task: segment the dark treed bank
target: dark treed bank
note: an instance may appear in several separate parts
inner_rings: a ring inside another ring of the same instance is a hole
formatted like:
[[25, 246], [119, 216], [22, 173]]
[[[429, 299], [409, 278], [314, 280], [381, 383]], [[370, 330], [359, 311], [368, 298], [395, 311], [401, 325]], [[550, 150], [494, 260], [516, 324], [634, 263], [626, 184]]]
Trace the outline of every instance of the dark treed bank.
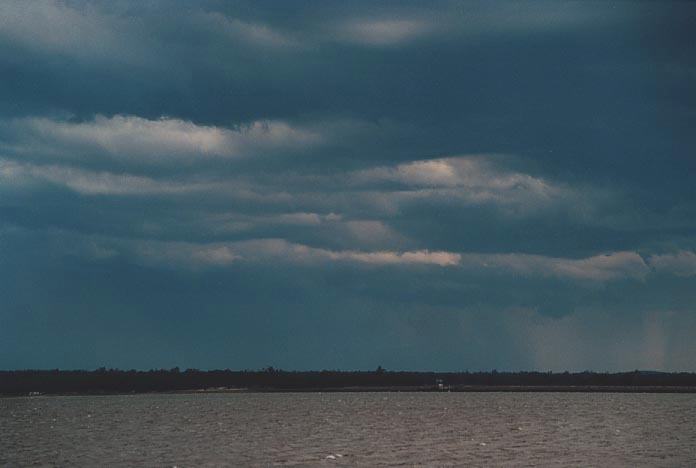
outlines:
[[505, 372], [466, 372], [450, 373], [385, 371], [381, 367], [374, 371], [284, 371], [271, 368], [256, 371], [206, 370], [189, 369], [181, 371], [177, 368], [168, 370], [126, 371], [100, 368], [94, 371], [36, 370], [0, 371], [0, 394], [9, 395], [63, 394], [93, 394], [202, 391], [337, 391], [543, 391], [619, 391], [650, 392], [696, 392], [696, 373], [669, 373], [642, 371], [615, 373], [583, 372], [579, 373]]

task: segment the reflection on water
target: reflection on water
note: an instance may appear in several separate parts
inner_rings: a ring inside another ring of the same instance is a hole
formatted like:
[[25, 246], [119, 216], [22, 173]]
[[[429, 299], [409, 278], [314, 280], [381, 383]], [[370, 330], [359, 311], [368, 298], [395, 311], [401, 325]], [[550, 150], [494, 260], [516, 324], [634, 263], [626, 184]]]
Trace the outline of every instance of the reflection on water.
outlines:
[[653, 466], [696, 465], [696, 395], [650, 394], [481, 393], [282, 393], [270, 394], [145, 395], [86, 397], [33, 397], [0, 399], [0, 467], [36, 464], [101, 466], [105, 465], [194, 466], [299, 464], [312, 466], [401, 464], [414, 465], [570, 465]]

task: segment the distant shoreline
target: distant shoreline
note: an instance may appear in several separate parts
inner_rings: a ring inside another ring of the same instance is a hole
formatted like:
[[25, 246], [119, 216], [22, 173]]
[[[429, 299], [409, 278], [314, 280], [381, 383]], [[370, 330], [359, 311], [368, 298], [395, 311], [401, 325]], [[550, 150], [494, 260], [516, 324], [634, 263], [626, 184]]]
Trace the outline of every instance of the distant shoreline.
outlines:
[[193, 369], [182, 371], [178, 369], [141, 371], [126, 371], [102, 368], [93, 371], [39, 370], [0, 371], [0, 396], [74, 395], [157, 394], [268, 393], [291, 392], [297, 393], [360, 392], [535, 392], [636, 393], [696, 393], [696, 373], [667, 373], [648, 371], [637, 371], [617, 373], [603, 373], [583, 372], [579, 373], [523, 372], [429, 372], [387, 371], [381, 368], [374, 371], [284, 371], [271, 368], [253, 371], [214, 370], [204, 371]]
[[0, 398], [42, 397], [53, 396], [106, 396], [149, 395], [190, 395], [284, 393], [635, 393], [692, 394], [696, 393], [696, 386], [535, 386], [513, 385], [508, 386], [498, 385], [489, 386], [485, 385], [473, 385], [469, 386], [454, 386], [448, 389], [438, 389], [431, 386], [411, 387], [392, 386], [382, 387], [336, 387], [314, 388], [231, 388], [197, 389], [150, 391], [112, 392], [105, 391], [44, 393], [40, 392], [18, 393], [0, 393]]

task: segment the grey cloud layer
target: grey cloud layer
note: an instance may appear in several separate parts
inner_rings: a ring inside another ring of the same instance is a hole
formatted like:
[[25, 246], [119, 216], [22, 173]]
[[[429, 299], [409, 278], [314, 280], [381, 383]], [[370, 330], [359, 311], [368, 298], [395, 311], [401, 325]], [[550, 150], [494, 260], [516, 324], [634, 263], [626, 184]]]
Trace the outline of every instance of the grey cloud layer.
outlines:
[[[0, 159], [0, 176], [6, 187], [22, 192], [37, 190], [43, 184], [62, 186], [84, 196], [128, 196], [193, 197], [192, 208], [206, 211], [208, 203], [199, 196], [244, 204], [248, 213], [258, 204], [276, 213], [257, 215], [218, 209], [205, 216], [182, 218], [189, 231], [203, 230], [223, 237], [231, 235], [240, 239], [207, 245], [143, 240], [131, 249], [139, 257], [174, 264], [189, 264], [197, 267], [226, 265], [241, 259], [249, 260], [275, 258], [293, 261], [346, 261], [365, 264], [458, 266], [483, 272], [500, 271], [523, 275], [553, 276], [595, 281], [623, 278], [644, 279], [650, 267], [634, 252], [619, 252], [573, 260], [521, 252], [485, 254], [432, 249], [427, 240], [395, 230], [390, 224], [412, 205], [478, 207], [497, 210], [500, 216], [513, 220], [551, 212], [574, 213], [579, 221], [586, 222], [612, 192], [585, 186], [576, 187], [505, 167], [510, 158], [497, 155], [461, 156], [414, 161], [388, 166], [381, 165], [362, 169], [311, 174], [292, 169], [269, 174], [264, 171], [245, 170], [244, 175], [211, 173], [209, 169], [196, 169], [196, 160], [218, 159], [225, 165], [228, 158], [264, 158], [269, 149], [280, 154], [327, 142], [329, 136], [281, 122], [256, 122], [237, 128], [198, 125], [177, 119], [150, 120], [132, 116], [97, 117], [86, 123], [28, 117], [8, 123], [6, 129], [16, 130], [19, 137], [7, 147], [10, 158]], [[648, 262], [654, 269], [690, 273], [692, 252], [670, 255], [653, 255]], [[99, 159], [128, 162], [133, 173], [80, 168], [82, 162]], [[188, 168], [185, 175], [152, 177], [138, 173], [138, 167], [183, 165]], [[319, 239], [339, 236], [344, 239], [343, 249], [329, 248]], [[289, 226], [298, 228], [292, 240], [270, 237], [268, 233], [281, 234]], [[177, 235], [153, 218], [149, 223], [168, 238]], [[39, 157], [40, 163], [22, 162], [28, 154]]]
[[[0, 366], [44, 366], [47, 354], [73, 356], [60, 367], [84, 365], [84, 345], [109, 366], [127, 337], [140, 343], [122, 366], [162, 365], [178, 355], [180, 366], [376, 367], [471, 368], [693, 368], [696, 351], [685, 337], [693, 333], [696, 281], [696, 214], [693, 74], [696, 8], [692, 4], [544, 2], [237, 2], [109, 2], [41, 0], [0, 2], [0, 277]], [[188, 340], [208, 346], [176, 347]]]

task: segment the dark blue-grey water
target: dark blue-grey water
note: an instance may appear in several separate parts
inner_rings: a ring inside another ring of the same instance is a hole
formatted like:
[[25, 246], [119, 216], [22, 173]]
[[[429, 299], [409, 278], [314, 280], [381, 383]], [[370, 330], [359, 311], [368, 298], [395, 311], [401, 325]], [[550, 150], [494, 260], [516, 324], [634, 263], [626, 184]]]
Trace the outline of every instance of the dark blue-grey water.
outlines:
[[338, 465], [515, 466], [696, 466], [696, 395], [674, 394], [485, 393], [266, 393], [161, 395], [0, 398], [0, 466], [255, 466], [281, 465], [326, 466]]

